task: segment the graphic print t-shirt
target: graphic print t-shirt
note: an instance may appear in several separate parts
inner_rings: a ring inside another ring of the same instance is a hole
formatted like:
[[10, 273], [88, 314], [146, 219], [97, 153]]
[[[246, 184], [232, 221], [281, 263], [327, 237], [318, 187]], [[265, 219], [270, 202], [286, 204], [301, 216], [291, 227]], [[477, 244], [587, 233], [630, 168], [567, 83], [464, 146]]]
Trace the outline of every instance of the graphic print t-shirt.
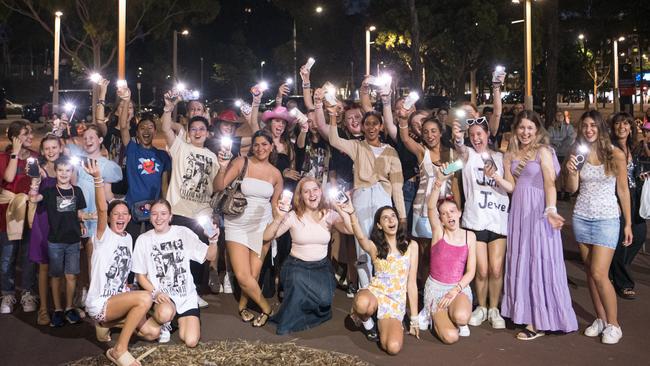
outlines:
[[177, 313], [182, 313], [197, 307], [198, 297], [190, 270], [190, 260], [200, 263], [204, 262], [208, 246], [201, 242], [196, 234], [186, 227], [172, 225], [167, 233], [161, 234], [151, 230], [138, 237], [133, 255], [133, 261], [132, 272], [140, 274], [147, 274], [147, 277], [156, 289], [169, 295], [175, 304]]
[[123, 236], [117, 234], [107, 227], [101, 239], [96, 237], [93, 239], [92, 271], [89, 289], [86, 301], [87, 307], [91, 307], [100, 299], [105, 301], [110, 297], [120, 293], [126, 291], [126, 284], [128, 276], [131, 270], [132, 258], [132, 237], [127, 233]]
[[210, 209], [209, 205], [213, 190], [213, 180], [217, 173], [219, 168], [216, 155], [207, 149], [197, 147], [185, 141], [186, 137], [186, 132], [182, 128], [168, 151], [172, 159], [172, 175], [170, 185], [167, 194], [167, 199], [172, 206], [172, 214], [191, 217], [204, 210]]
[[130, 141], [126, 148], [126, 170], [127, 180], [129, 184], [126, 196], [126, 200], [131, 207], [135, 202], [146, 200], [157, 200], [160, 196], [163, 172], [169, 172], [171, 169], [171, 161], [167, 153], [154, 147], [149, 148], [145, 148], [136, 142]]
[[61, 243], [72, 244], [80, 241], [81, 235], [80, 222], [78, 218], [78, 210], [86, 209], [86, 202], [82, 190], [78, 187], [73, 185], [71, 189], [63, 189], [55, 187], [46, 188], [43, 192], [43, 202], [47, 210], [48, 217], [50, 228], [48, 236], [48, 241], [54, 243]]

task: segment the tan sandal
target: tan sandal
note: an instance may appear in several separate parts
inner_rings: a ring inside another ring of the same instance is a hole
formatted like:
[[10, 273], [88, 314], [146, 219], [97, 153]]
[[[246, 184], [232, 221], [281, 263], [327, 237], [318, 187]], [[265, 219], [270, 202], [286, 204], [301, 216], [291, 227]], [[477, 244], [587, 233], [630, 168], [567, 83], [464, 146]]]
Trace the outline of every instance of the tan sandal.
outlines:
[[110, 328], [103, 327], [99, 325], [96, 325], [95, 328], [96, 335], [96, 339], [100, 342], [109, 342], [113, 339], [111, 339]]
[[134, 358], [128, 351], [124, 352], [119, 358], [114, 358], [111, 352], [115, 348], [111, 348], [106, 351], [106, 357], [114, 364], [118, 366], [141, 366], [141, 363]]

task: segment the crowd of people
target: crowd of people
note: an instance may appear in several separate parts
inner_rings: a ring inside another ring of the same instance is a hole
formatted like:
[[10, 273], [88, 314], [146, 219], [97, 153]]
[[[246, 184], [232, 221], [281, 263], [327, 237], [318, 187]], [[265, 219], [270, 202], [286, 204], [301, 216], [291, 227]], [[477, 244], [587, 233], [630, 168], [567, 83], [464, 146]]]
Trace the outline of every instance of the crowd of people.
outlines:
[[[32, 127], [24, 121], [13, 121], [7, 131], [9, 146], [0, 156], [2, 190], [0, 194], [1, 290], [0, 314], [12, 313], [16, 301], [16, 267], [21, 267], [20, 300], [24, 312], [36, 311], [38, 325], [56, 327], [78, 323], [87, 315], [95, 322], [98, 340], [110, 341], [110, 327], [121, 326], [118, 341], [105, 355], [118, 365], [139, 365], [127, 350], [131, 336], [167, 343], [174, 328], [187, 347], [196, 347], [202, 334], [199, 309], [208, 306], [202, 291], [239, 293], [239, 316], [256, 328], [274, 322], [278, 334], [302, 331], [331, 320], [334, 292], [341, 284], [353, 302], [349, 317], [372, 340], [390, 355], [401, 352], [405, 331], [419, 338], [420, 331], [431, 330], [444, 344], [453, 344], [487, 320], [494, 329], [505, 329], [505, 317], [522, 327], [515, 338], [530, 341], [551, 332], [569, 333], [579, 330], [569, 291], [560, 232], [565, 220], [558, 212], [556, 202], [577, 194], [573, 217], [573, 230], [585, 268], [596, 319], [583, 333], [613, 345], [622, 338], [615, 294], [631, 300], [636, 295], [629, 266], [646, 238], [646, 222], [639, 212], [642, 187], [649, 174], [642, 161], [650, 156], [650, 122], [640, 127], [627, 112], [604, 117], [596, 111], [585, 112], [575, 125], [560, 111], [546, 127], [538, 113], [516, 106], [510, 128], [504, 128], [501, 100], [502, 79], [496, 72], [492, 88], [494, 105], [482, 115], [472, 103], [461, 103], [454, 109], [419, 110], [409, 98], [394, 96], [390, 83], [367, 77], [360, 88], [360, 102], [337, 100], [330, 86], [311, 88], [311, 64], [301, 67], [304, 108], [285, 98], [290, 90], [285, 83], [279, 87], [275, 107], [260, 114], [264, 88], [260, 83], [251, 89], [252, 102], [211, 115], [198, 100], [184, 100], [182, 91], [175, 88], [164, 95], [165, 104], [161, 119], [135, 115], [128, 86], [118, 85], [114, 111], [105, 111], [108, 81], [101, 79], [95, 121], [66, 134], [64, 115], [35, 147]], [[156, 134], [164, 136], [165, 151], [153, 146]], [[268, 299], [276, 292], [282, 303], [274, 310]], [[244, 123], [252, 130], [249, 136], [236, 131]], [[185, 115], [178, 114], [178, 103], [185, 102]]]

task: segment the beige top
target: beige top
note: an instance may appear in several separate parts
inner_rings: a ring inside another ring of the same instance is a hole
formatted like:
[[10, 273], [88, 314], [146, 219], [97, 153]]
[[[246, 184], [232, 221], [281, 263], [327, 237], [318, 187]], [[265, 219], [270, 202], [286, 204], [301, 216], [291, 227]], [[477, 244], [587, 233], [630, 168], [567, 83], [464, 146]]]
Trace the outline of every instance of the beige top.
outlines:
[[352, 140], [346, 140], [339, 137], [338, 132], [330, 137], [330, 144], [349, 156], [354, 162], [354, 188], [368, 188], [378, 182], [391, 197], [398, 212], [399, 218], [407, 218], [402, 190], [403, 182], [402, 166], [397, 151], [392, 147], [387, 145], [382, 153], [377, 157], [375, 157], [372, 148], [366, 141]]

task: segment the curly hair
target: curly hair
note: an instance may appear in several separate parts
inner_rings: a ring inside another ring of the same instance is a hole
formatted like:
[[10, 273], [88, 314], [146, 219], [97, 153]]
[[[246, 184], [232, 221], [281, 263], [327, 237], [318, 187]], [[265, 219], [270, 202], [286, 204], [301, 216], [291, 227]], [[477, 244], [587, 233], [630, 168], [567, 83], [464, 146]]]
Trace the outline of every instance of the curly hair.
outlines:
[[615, 174], [616, 166], [615, 160], [613, 158], [613, 149], [608, 130], [608, 126], [601, 113], [595, 110], [591, 110], [582, 114], [577, 125], [577, 135], [576, 140], [572, 148], [572, 152], [581, 144], [589, 144], [583, 134], [584, 125], [587, 118], [592, 119], [595, 123], [598, 131], [598, 135], [596, 140], [592, 146], [596, 147], [598, 159], [604, 166], [606, 175], [610, 176]]
[[[370, 235], [370, 239], [375, 245], [377, 249], [377, 257], [381, 259], [386, 259], [390, 249], [390, 247], [386, 239], [385, 233], [378, 227], [381, 219], [381, 216], [385, 210], [390, 210], [394, 212], [396, 216], [398, 215], [397, 210], [391, 206], [383, 206], [376, 211]], [[405, 228], [403, 224], [399, 223], [396, 235], [397, 249], [403, 255], [407, 251], [409, 243], [407, 237]]]
[[626, 122], [630, 125], [630, 133], [625, 141], [625, 145], [630, 153], [633, 155], [637, 155], [640, 151], [640, 145], [637, 139], [637, 126], [634, 120], [633, 116], [626, 112], [620, 112], [613, 115], [608, 124], [610, 131], [610, 138], [613, 144], [617, 147], [622, 149], [617, 135], [615, 131], [615, 123]]

